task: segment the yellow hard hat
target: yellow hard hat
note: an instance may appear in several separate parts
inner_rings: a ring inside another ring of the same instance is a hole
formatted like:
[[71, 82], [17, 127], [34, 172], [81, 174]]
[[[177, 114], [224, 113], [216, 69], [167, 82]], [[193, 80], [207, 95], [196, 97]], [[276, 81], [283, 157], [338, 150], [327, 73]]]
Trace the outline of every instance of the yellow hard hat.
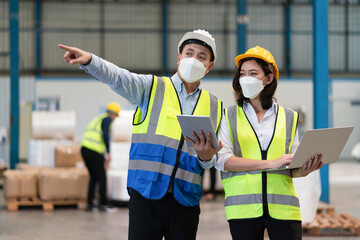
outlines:
[[118, 116], [121, 109], [120, 105], [118, 103], [114, 102], [111, 102], [107, 105], [106, 110], [106, 111], [110, 111], [116, 113]]
[[252, 48], [251, 48], [243, 54], [236, 56], [234, 60], [236, 65], [239, 67], [240, 64], [242, 59], [249, 58], [258, 58], [263, 60], [268, 63], [272, 64], [272, 65], [274, 69], [274, 73], [277, 81], [279, 78], [279, 71], [277, 66], [275, 60], [270, 52], [262, 47], [257, 46]]

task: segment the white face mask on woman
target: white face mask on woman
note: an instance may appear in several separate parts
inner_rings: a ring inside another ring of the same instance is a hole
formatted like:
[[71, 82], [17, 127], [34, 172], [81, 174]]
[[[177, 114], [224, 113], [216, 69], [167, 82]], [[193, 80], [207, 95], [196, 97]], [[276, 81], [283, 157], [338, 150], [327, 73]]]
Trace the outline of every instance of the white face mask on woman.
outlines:
[[264, 89], [263, 81], [258, 79], [254, 77], [247, 76], [245, 77], [241, 77], [239, 80], [240, 86], [241, 84], [242, 91], [245, 97], [248, 98], [253, 99], [258, 96], [260, 92]]
[[207, 69], [202, 62], [194, 58], [184, 58], [180, 61], [179, 68], [180, 74], [181, 76], [186, 82], [191, 83], [195, 82], [203, 78], [205, 74]]

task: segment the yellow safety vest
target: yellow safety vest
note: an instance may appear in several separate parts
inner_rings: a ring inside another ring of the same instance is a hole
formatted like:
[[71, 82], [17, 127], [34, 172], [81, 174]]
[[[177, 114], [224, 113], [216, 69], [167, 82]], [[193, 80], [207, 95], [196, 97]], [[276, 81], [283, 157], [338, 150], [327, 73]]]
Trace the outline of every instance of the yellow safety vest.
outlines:
[[85, 147], [96, 152], [100, 154], [102, 154], [106, 151], [106, 147], [103, 138], [103, 132], [101, 128], [101, 126], [103, 119], [109, 116], [107, 113], [100, 115], [96, 117], [89, 123], [85, 132], [82, 139], [81, 146]]
[[[293, 184], [290, 170], [280, 170], [267, 172], [257, 171], [234, 172], [232, 171], [221, 173], [223, 186], [225, 191], [225, 209], [228, 220], [233, 219], [247, 219], [260, 217], [268, 213], [270, 217], [281, 220], [297, 220], [301, 221], [301, 217], [298, 197]], [[242, 108], [238, 106], [232, 106], [225, 110], [226, 119], [234, 149], [235, 156], [249, 159], [266, 160], [274, 160], [285, 154], [289, 154], [292, 146], [297, 126], [298, 116], [297, 112], [278, 106], [276, 121], [272, 139], [266, 152], [262, 151], [257, 137]]]

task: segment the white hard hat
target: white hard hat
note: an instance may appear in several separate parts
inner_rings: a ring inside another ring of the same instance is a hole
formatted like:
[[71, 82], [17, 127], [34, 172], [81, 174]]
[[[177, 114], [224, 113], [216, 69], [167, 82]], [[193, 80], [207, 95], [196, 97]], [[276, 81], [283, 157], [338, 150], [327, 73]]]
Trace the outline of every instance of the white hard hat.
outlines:
[[209, 47], [213, 54], [214, 59], [213, 62], [217, 61], [216, 60], [217, 53], [216, 52], [216, 47], [215, 40], [209, 32], [204, 30], [199, 29], [197, 30], [192, 31], [194, 32], [189, 32], [185, 33], [181, 40], [179, 41], [178, 48], [178, 53], [180, 53], [180, 48], [185, 41], [193, 39], [198, 40], [204, 43], [205, 46]]

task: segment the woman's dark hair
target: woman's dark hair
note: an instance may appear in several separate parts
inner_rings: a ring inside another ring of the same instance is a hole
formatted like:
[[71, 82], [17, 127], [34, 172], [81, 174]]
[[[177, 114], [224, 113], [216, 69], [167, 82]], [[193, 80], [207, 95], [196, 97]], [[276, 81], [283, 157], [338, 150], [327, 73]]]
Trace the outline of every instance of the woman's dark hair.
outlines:
[[[233, 87], [234, 91], [235, 91], [237, 104], [242, 107], [245, 99], [245, 101], [249, 101], [249, 98], [246, 98], [243, 94], [241, 86], [239, 82], [240, 76], [240, 72], [242, 64], [247, 61], [251, 60], [255, 60], [265, 73], [265, 76], [269, 75], [270, 73], [274, 74], [273, 67], [272, 65], [259, 58], [254, 58], [250, 57], [252, 58], [246, 58], [242, 60], [234, 76], [233, 81]], [[265, 109], [269, 109], [274, 101], [276, 101], [276, 98], [274, 96], [277, 86], [277, 80], [274, 75], [274, 78], [273, 80], [270, 84], [266, 85], [260, 94], [260, 98], [262, 106]]]

